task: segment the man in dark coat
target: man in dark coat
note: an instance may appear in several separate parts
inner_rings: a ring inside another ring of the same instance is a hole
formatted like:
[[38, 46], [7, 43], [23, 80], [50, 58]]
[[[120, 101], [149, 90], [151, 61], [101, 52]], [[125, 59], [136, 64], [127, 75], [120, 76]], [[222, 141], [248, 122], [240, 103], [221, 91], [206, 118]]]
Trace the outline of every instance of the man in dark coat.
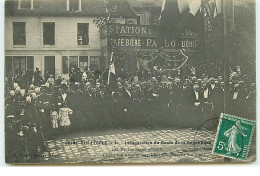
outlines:
[[200, 89], [199, 85], [195, 84], [193, 87], [193, 89], [190, 93], [190, 104], [188, 108], [190, 112], [190, 114], [188, 118], [191, 119], [187, 122], [189, 123], [188, 126], [191, 127], [197, 128], [201, 122], [202, 124], [204, 119], [204, 118], [202, 114], [202, 101], [203, 99], [200, 92], [201, 92]]
[[160, 113], [161, 115], [160, 124], [162, 121], [163, 125], [167, 125], [170, 121], [169, 119], [173, 118], [169, 116], [173, 115], [170, 112], [170, 98], [171, 89], [168, 89], [166, 83], [167, 85], [166, 81], [162, 81], [160, 86], [158, 90], [159, 100], [158, 98], [159, 105], [158, 103]]
[[62, 81], [61, 75], [60, 77], [59, 75], [56, 81], [56, 85], [59, 86], [61, 85]]
[[217, 90], [214, 95], [214, 98], [212, 98], [213, 106], [214, 106], [213, 113], [213, 117], [220, 117], [221, 113], [225, 112], [224, 111], [224, 100], [225, 102], [224, 95], [224, 82], [220, 82], [219, 88]]
[[230, 102], [231, 100], [230, 105], [231, 105], [229, 109], [229, 110], [231, 114], [239, 116], [242, 112], [243, 114], [244, 100], [244, 95], [242, 90], [239, 89], [242, 89], [239, 84], [235, 84], [232, 88], [230, 92]]
[[49, 130], [51, 127], [50, 112], [54, 103], [55, 103], [55, 97], [53, 93], [49, 91], [47, 87], [43, 86], [42, 85], [41, 92], [37, 98], [38, 107], [39, 115], [41, 116], [40, 119], [40, 127], [42, 128], [42, 132], [48, 137], [49, 133]]
[[27, 86], [31, 85], [32, 84], [33, 72], [31, 69], [28, 69], [25, 74], [25, 75], [27, 82]]
[[131, 129], [131, 127], [132, 129], [134, 124], [133, 113], [133, 102], [131, 90], [131, 84], [129, 84], [126, 88], [125, 85], [122, 89], [121, 100], [121, 107], [124, 112], [124, 116], [126, 121], [126, 127]]
[[141, 88], [139, 84], [136, 84], [131, 94], [132, 95], [133, 103], [133, 115], [135, 122], [135, 126], [137, 125], [144, 124], [145, 120], [144, 122], [144, 116], [145, 114], [143, 112], [143, 107], [144, 93]]

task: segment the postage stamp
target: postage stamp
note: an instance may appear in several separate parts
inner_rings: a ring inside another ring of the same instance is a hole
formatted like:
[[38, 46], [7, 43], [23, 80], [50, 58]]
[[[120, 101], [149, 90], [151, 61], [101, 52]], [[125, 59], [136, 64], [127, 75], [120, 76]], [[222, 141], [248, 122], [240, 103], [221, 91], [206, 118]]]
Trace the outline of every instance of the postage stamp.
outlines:
[[248, 152], [250, 147], [251, 140], [253, 133], [255, 122], [250, 120], [245, 119], [230, 115], [226, 114], [221, 114], [221, 116], [219, 124], [215, 141], [212, 153], [231, 158], [246, 161], [247, 159]]

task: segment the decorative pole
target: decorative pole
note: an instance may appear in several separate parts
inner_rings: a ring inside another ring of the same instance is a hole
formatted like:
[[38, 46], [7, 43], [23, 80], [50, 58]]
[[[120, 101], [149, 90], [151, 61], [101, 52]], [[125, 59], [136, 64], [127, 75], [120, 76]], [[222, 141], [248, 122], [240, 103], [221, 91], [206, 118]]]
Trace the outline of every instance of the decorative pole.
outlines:
[[222, 4], [223, 22], [223, 53], [224, 71], [224, 113], [228, 113], [230, 109], [229, 106], [229, 92], [230, 88], [229, 86], [230, 68], [230, 52], [231, 38], [230, 34], [233, 27], [233, 19], [230, 18], [234, 16], [230, 13], [233, 13], [232, 7], [233, 5], [233, 0], [222, 0]]

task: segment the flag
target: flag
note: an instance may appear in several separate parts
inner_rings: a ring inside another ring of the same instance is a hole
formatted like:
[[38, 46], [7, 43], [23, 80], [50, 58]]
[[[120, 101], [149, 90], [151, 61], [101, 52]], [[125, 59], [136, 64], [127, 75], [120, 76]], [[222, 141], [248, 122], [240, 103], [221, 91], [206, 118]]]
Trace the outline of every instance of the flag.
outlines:
[[212, 17], [213, 19], [214, 14], [214, 10], [216, 6], [215, 0], [208, 0], [205, 4], [207, 7], [207, 11], [210, 13], [208, 13], [211, 19]]
[[193, 0], [189, 5], [189, 9], [190, 9], [189, 11], [194, 17], [200, 9], [201, 7], [201, 0]]
[[202, 3], [202, 0], [164, 0], [163, 2], [161, 15], [160, 20], [161, 18], [160, 25], [160, 38], [163, 40], [167, 38], [167, 39], [172, 40], [178, 40], [182, 34], [188, 26], [190, 27], [197, 33], [204, 31], [204, 23], [203, 21], [204, 17], [204, 13], [201, 7]]
[[182, 14], [189, 9], [188, 2], [187, 4], [186, 0], [164, 0], [163, 3], [160, 20], [160, 32], [159, 34], [161, 39], [163, 43], [165, 39], [173, 40], [178, 38], [183, 31], [182, 30]]
[[111, 81], [111, 77], [115, 77], [115, 73], [116, 75], [115, 71], [115, 67], [113, 59], [113, 54], [114, 54], [112, 51], [111, 55], [109, 69], [108, 76], [108, 80], [107, 84], [109, 84]]
[[208, 9], [206, 5], [204, 9], [204, 14], [205, 28], [205, 32], [211, 32], [212, 30], [211, 18], [211, 14], [209, 10], [209, 7]]
[[201, 39], [204, 34], [205, 29], [204, 16], [204, 8], [202, 8], [204, 5], [204, 3], [202, 3], [202, 0], [192, 0], [190, 4], [189, 5], [189, 11], [187, 11], [183, 14], [183, 18], [184, 24], [183, 23], [184, 28], [185, 28], [189, 27], [192, 31], [198, 34], [200, 38]]
[[[188, 9], [189, 5], [193, 0], [164, 0], [162, 5], [162, 9], [161, 11], [162, 13], [165, 9], [166, 10], [173, 8], [176, 9], [178, 8], [180, 14], [181, 14], [186, 10]], [[174, 11], [173, 12], [174, 14]], [[161, 16], [160, 17], [161, 19]]]
[[215, 0], [215, 3], [213, 17], [212, 22], [213, 30], [216, 31], [221, 32], [223, 29], [223, 20], [222, 5], [222, 0]]
[[180, 14], [183, 14], [187, 9], [188, 11], [189, 5], [189, 3], [193, 1], [191, 0], [177, 0], [178, 7]]
[[212, 19], [214, 15], [215, 4], [214, 0], [207, 0], [204, 4], [205, 17], [206, 17], [210, 20], [208, 21], [212, 21]]
[[221, 13], [222, 13], [222, 8], [221, 5], [222, 7], [222, 2], [221, 1], [223, 0], [216, 0], [215, 3], [214, 16], [214, 18]]
[[110, 73], [116, 74], [115, 73], [115, 67], [113, 62], [111, 65], [110, 63], [110, 68], [109, 69]]

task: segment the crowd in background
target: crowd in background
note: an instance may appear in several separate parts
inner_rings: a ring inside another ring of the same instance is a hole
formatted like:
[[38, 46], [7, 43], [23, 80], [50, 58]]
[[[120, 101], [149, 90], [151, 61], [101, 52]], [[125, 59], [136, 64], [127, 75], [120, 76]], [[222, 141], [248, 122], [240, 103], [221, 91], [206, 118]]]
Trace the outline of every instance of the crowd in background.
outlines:
[[[223, 113], [225, 104], [229, 105], [228, 113], [253, 119], [255, 118], [256, 92], [255, 84], [245, 75], [241, 74], [241, 68], [237, 67], [230, 71], [229, 86], [229, 90], [225, 91], [223, 75], [214, 76], [203, 73], [196, 74], [196, 67], [189, 67], [189, 73], [183, 76], [179, 72], [175, 75], [160, 73], [158, 67], [151, 71], [148, 69], [131, 74], [126, 73], [122, 70], [115, 75], [110, 75], [110, 80], [108, 85], [108, 71], [102, 75], [96, 72], [80, 72], [78, 68], [72, 68], [69, 74], [69, 80], [58, 76], [56, 80], [52, 74], [46, 73], [42, 76], [38, 68], [33, 74], [28, 74], [7, 75], [5, 82], [5, 94], [6, 140], [10, 140], [8, 150], [17, 152], [24, 151], [30, 151], [29, 154], [34, 154], [40, 151], [44, 151], [44, 139], [49, 138], [76, 130], [120, 128], [134, 128], [139, 127], [152, 129], [158, 127], [193, 128], [197, 128], [208, 119], [217, 118]], [[224, 91], [229, 101], [224, 103]]]

